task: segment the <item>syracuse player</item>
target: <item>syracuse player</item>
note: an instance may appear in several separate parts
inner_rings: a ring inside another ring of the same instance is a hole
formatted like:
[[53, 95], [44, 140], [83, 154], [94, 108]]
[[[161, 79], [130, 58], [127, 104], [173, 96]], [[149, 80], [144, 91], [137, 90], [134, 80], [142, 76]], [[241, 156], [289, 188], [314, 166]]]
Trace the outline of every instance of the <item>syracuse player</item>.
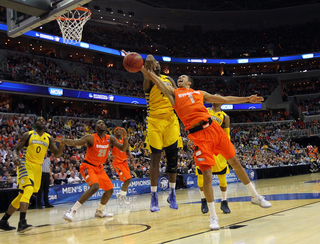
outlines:
[[[226, 214], [231, 212], [228, 205], [227, 198], [227, 187], [226, 174], [230, 173], [227, 161], [221, 154], [217, 154], [219, 155], [214, 155], [215, 164], [212, 168], [212, 174], [216, 174], [218, 176], [221, 193], [222, 199], [220, 209]], [[218, 123], [223, 129], [226, 133], [230, 140], [230, 118], [225, 112], [221, 111], [221, 105], [223, 104], [217, 103], [213, 103], [211, 108], [207, 108], [212, 120]], [[201, 198], [201, 210], [204, 214], [208, 212], [207, 202], [204, 195], [203, 190], [203, 177], [202, 172], [198, 166], [196, 166], [196, 175], [198, 175], [198, 185], [200, 190]]]
[[110, 146], [114, 146], [123, 151], [126, 151], [128, 147], [127, 133], [124, 129], [120, 129], [123, 140], [123, 144], [120, 144], [115, 137], [106, 134], [106, 126], [103, 120], [96, 121], [95, 132], [97, 133], [88, 135], [76, 140], [70, 139], [63, 139], [62, 142], [69, 146], [82, 146], [87, 144], [87, 150], [85, 158], [80, 167], [80, 172], [86, 182], [91, 187], [86, 191], [85, 191], [73, 207], [66, 212], [63, 217], [67, 221], [72, 222], [76, 212], [82, 205], [86, 201], [101, 188], [105, 191], [101, 198], [101, 201], [99, 207], [95, 213], [95, 217], [112, 217], [114, 214], [109, 214], [103, 211], [113, 192], [113, 184], [104, 170], [103, 165], [107, 159]]
[[[116, 147], [112, 146], [112, 154], [114, 157], [112, 164], [113, 164], [113, 167], [116, 171], [121, 181], [124, 182], [122, 186], [121, 192], [117, 193], [116, 195], [120, 203], [124, 203], [128, 205], [131, 203], [126, 200], [126, 196], [127, 190], [131, 181], [131, 173], [127, 163], [127, 158], [132, 155], [131, 154], [129, 148], [125, 151], [121, 151]], [[115, 137], [117, 141], [121, 144], [123, 143], [122, 132], [120, 131], [122, 131], [120, 127], [116, 127], [114, 130]]]
[[251, 203], [260, 205], [262, 207], [271, 207], [271, 204], [262, 197], [257, 192], [235, 154], [235, 150], [233, 145], [227, 135], [217, 123], [213, 123], [210, 114], [203, 104], [204, 101], [212, 103], [236, 103], [251, 102], [251, 103], [263, 101], [263, 98], [255, 95], [248, 97], [235, 97], [231, 96], [223, 97], [219, 95], [213, 95], [203, 91], [197, 91], [190, 88], [193, 84], [193, 80], [188, 75], [181, 75], [178, 79], [177, 83], [179, 88], [175, 89], [170, 86], [166, 86], [157, 75], [143, 67], [141, 70], [144, 75], [149, 77], [154, 82], [164, 95], [168, 97], [172, 105], [185, 127], [185, 130], [189, 132], [188, 138], [195, 144], [195, 149], [194, 154], [196, 158], [196, 165], [199, 166], [203, 174], [204, 183], [203, 187], [205, 196], [207, 200], [210, 214], [210, 229], [220, 229], [218, 218], [215, 211], [212, 183], [212, 166], [214, 166], [214, 160], [213, 155], [221, 154], [226, 158], [235, 171], [240, 180], [244, 183], [251, 195]]

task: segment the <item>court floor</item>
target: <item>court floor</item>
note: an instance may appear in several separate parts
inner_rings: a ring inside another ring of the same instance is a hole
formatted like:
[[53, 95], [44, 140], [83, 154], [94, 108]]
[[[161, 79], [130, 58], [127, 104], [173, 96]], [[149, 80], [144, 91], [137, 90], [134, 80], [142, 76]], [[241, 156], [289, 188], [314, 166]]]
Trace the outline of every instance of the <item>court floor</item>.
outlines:
[[[29, 210], [27, 214], [28, 223], [34, 225], [34, 229], [21, 235], [14, 231], [4, 232], [0, 230], [0, 243], [21, 243], [25, 244], [50, 243], [60, 244], [103, 243], [128, 243], [132, 244], [167, 243], [197, 243], [230, 243], [245, 244], [302, 243], [315, 244], [320, 242], [320, 173], [282, 178], [253, 181], [260, 194], [264, 195], [273, 204], [272, 208], [264, 209], [250, 203], [250, 197], [244, 186], [240, 183], [228, 184], [228, 197], [231, 214], [223, 214], [220, 208], [220, 189], [215, 185], [216, 209], [220, 222], [221, 229], [217, 231], [209, 231], [209, 214], [202, 214], [200, 210], [200, 195], [198, 189], [186, 189], [177, 191], [178, 210], [170, 209], [166, 200], [168, 192], [159, 193], [160, 212], [151, 213], [149, 209], [150, 201], [150, 194], [128, 196], [131, 204], [127, 206], [119, 206], [116, 199], [111, 199], [107, 205], [108, 212], [114, 213], [114, 218], [93, 218], [95, 210], [99, 206], [99, 201], [90, 201], [84, 204], [78, 211], [74, 222], [70, 223], [66, 222], [62, 219], [63, 213], [74, 204], [68, 204], [56, 205], [53, 209]], [[18, 211], [9, 220], [10, 224], [16, 226], [19, 218]]]

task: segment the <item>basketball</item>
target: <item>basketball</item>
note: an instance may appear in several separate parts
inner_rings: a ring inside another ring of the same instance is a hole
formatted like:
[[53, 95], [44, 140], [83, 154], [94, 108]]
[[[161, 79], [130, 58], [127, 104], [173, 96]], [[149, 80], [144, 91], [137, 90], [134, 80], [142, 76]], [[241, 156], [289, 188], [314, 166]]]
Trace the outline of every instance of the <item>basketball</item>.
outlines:
[[126, 55], [123, 60], [123, 65], [126, 70], [132, 73], [136, 73], [136, 72], [140, 71], [143, 65], [143, 60], [141, 56], [137, 53], [133, 52]]

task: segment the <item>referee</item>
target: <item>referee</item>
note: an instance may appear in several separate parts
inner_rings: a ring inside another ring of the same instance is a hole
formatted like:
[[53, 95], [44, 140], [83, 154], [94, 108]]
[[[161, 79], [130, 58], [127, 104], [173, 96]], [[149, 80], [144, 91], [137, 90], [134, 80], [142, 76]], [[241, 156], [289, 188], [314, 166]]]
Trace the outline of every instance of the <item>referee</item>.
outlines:
[[40, 189], [39, 189], [37, 197], [37, 207], [38, 209], [42, 209], [42, 194], [43, 192], [45, 207], [48, 208], [54, 207], [53, 205], [49, 204], [48, 193], [49, 195], [50, 176], [50, 165], [51, 167], [50, 155], [48, 155], [48, 152], [47, 152], [42, 164], [42, 176]]

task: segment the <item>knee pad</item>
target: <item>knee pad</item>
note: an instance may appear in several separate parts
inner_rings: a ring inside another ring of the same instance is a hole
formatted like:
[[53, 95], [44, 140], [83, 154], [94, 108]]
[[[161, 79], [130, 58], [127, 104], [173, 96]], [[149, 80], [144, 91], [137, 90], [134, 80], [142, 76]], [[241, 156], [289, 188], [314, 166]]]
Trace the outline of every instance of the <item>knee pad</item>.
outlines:
[[202, 174], [200, 175], [199, 173], [197, 181], [198, 185], [198, 187], [203, 187], [203, 175]]
[[21, 193], [18, 194], [18, 195], [11, 203], [12, 206], [17, 209], [20, 207], [20, 201], [23, 194]]
[[224, 175], [218, 175], [219, 183], [220, 186], [223, 187], [227, 187], [226, 174], [222, 174]]
[[31, 197], [33, 193], [33, 186], [26, 186], [24, 189], [24, 191], [22, 196], [20, 202], [24, 202], [29, 203]]
[[167, 173], [177, 173], [177, 168], [178, 152], [179, 148], [175, 148], [177, 149], [165, 150], [166, 154], [167, 162]]

